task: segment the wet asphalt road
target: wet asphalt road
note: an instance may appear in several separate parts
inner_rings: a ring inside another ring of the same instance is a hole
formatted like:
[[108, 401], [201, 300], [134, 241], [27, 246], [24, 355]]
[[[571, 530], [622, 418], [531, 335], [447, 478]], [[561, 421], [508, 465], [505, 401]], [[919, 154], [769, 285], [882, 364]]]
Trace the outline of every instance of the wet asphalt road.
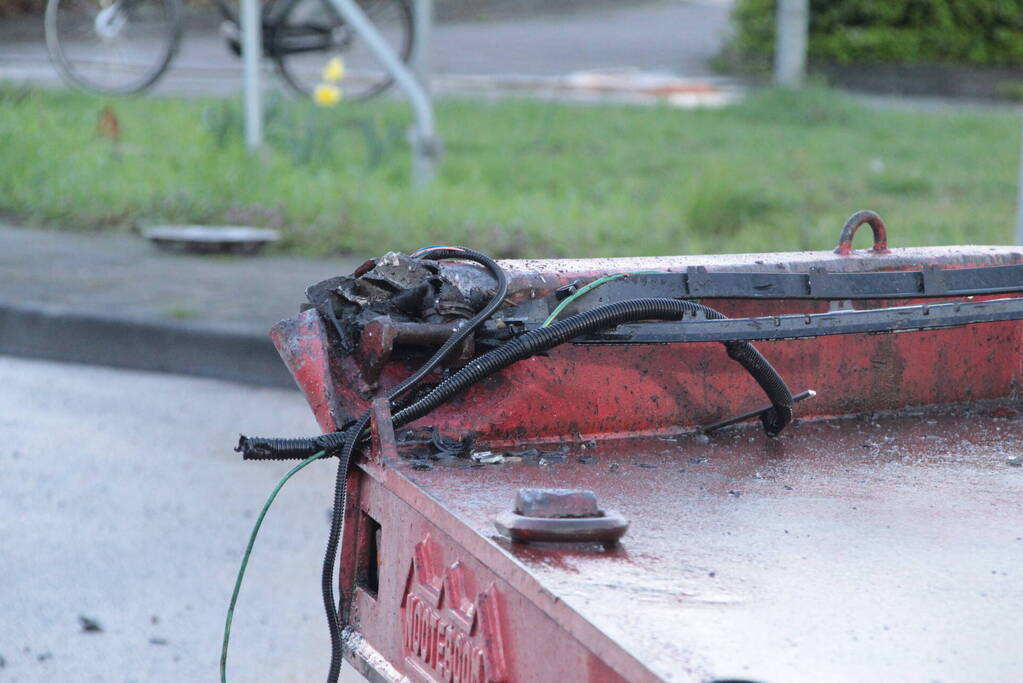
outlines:
[[[260, 389], [216, 381], [0, 357], [0, 663], [0, 682], [50, 681], [159, 683], [216, 679], [224, 616], [239, 561], [256, 514], [288, 463], [243, 463], [231, 449], [239, 432], [299, 436], [317, 430], [302, 396], [295, 391]], [[319, 595], [319, 575], [335, 466], [326, 463], [309, 466], [286, 486], [263, 526], [236, 612], [229, 669], [230, 681], [307, 681], [324, 679], [329, 649]], [[102, 631], [85, 631], [81, 617], [96, 621]]]
[[[595, 9], [564, 14], [539, 13], [536, 2], [521, 12], [508, 11], [488, 21], [459, 19], [437, 22], [434, 31], [431, 58], [438, 89], [445, 90], [444, 75], [554, 76], [576, 71], [633, 68], [691, 77], [705, 77], [714, 74], [708, 62], [718, 54], [728, 34], [732, 0], [662, 0], [655, 2], [609, 7], [607, 2], [596, 3]], [[158, 93], [192, 95], [230, 95], [240, 90], [241, 62], [228, 52], [217, 30], [219, 19], [212, 17], [190, 24], [175, 62], [156, 88]], [[42, 38], [41, 20], [33, 18], [0, 21], [0, 78], [52, 86], [61, 83], [49, 60]]]

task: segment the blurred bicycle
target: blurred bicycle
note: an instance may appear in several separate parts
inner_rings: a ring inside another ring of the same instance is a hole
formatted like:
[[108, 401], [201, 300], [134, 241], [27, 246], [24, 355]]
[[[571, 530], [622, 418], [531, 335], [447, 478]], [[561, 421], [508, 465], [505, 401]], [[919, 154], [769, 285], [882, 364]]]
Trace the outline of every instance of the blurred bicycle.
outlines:
[[[184, 20], [181, 0], [48, 0], [45, 15], [46, 44], [55, 67], [70, 84], [102, 94], [132, 94], [153, 86], [173, 62], [182, 38]], [[365, 100], [386, 90], [393, 81], [388, 72], [381, 67], [355, 31], [348, 26], [328, 0], [263, 0], [261, 8], [263, 55], [274, 62], [285, 82], [303, 97], [311, 94], [319, 81], [322, 68], [332, 57], [342, 57], [345, 65], [345, 99]], [[411, 0], [357, 0], [402, 61], [409, 61], [415, 37]], [[240, 56], [239, 8], [236, 0], [214, 0], [222, 19], [221, 33], [231, 51]]]

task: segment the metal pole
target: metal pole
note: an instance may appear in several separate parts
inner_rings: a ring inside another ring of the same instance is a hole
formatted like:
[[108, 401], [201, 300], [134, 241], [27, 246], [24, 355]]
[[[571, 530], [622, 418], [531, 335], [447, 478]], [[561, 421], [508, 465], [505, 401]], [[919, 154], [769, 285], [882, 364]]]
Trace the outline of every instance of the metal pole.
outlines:
[[1015, 244], [1019, 245], [1023, 245], [1023, 135], [1021, 135], [1020, 148], [1020, 161], [1018, 179], [1017, 210]]
[[413, 69], [424, 90], [429, 94], [431, 90], [430, 81], [432, 69], [431, 58], [433, 11], [433, 0], [414, 0], [414, 9], [415, 41], [413, 47], [412, 60]]
[[434, 178], [436, 171], [435, 166], [441, 152], [441, 142], [436, 133], [432, 103], [427, 92], [413, 73], [398, 57], [358, 4], [352, 0], [329, 0], [341, 16], [356, 33], [365, 40], [367, 46], [381, 64], [392, 76], [395, 82], [409, 100], [415, 119], [409, 135], [412, 152], [412, 182], [414, 187], [422, 187]]
[[263, 128], [260, 85], [260, 64], [262, 56], [262, 28], [260, 0], [241, 0], [241, 10], [240, 14], [243, 64], [243, 100], [245, 137], [246, 145], [249, 150], [255, 150], [262, 146], [263, 139]]
[[809, 14], [809, 0], [778, 0], [776, 16], [776, 41], [774, 59], [774, 75], [776, 84], [783, 87], [798, 88], [802, 86], [806, 70]]

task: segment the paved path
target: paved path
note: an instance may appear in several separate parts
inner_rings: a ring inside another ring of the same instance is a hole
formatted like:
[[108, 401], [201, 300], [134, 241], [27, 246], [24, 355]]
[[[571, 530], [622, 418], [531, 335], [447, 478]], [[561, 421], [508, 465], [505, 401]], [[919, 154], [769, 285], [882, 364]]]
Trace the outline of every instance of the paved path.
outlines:
[[[616, 9], [600, 6], [592, 11], [552, 16], [506, 16], [490, 21], [455, 21], [438, 23], [434, 30], [433, 63], [441, 88], [446, 76], [471, 75], [561, 76], [575, 71], [632, 68], [690, 77], [706, 77], [712, 75], [707, 63], [719, 50], [726, 32], [732, 0], [663, 0], [649, 4]], [[238, 60], [228, 53], [216, 32], [199, 27], [191, 28], [176, 62], [157, 91], [182, 94], [231, 94], [239, 89], [241, 71]], [[8, 34], [0, 43], [0, 77], [44, 84], [56, 84], [60, 82], [48, 61], [39, 30], [34, 24], [23, 22], [0, 28]]]
[[306, 286], [327, 277], [351, 272], [360, 259], [307, 260], [267, 257], [200, 257], [158, 251], [139, 236], [123, 234], [83, 234], [0, 227], [0, 353], [22, 356], [179, 373], [241, 381], [262, 386], [295, 387], [267, 334], [273, 323], [297, 314]]
[[[239, 432], [302, 435], [316, 430], [310, 411], [296, 392], [254, 388], [222, 382], [0, 357], [0, 470], [3, 480], [0, 502], [0, 680], [11, 683], [74, 681], [81, 683], [169, 683], [216, 680], [224, 617], [238, 565], [254, 519], [276, 480], [291, 466], [287, 463], [243, 463], [231, 449]], [[230, 681], [323, 681], [329, 658], [328, 642], [318, 583], [334, 474], [333, 464], [315, 464], [295, 477], [282, 491], [259, 537], [236, 613], [229, 665]], [[84, 632], [81, 616], [98, 621], [103, 632]]]
[[302, 260], [297, 258], [196, 256], [160, 251], [139, 236], [128, 234], [82, 234], [0, 226], [0, 302], [24, 305], [40, 304], [82, 312], [142, 320], [200, 325], [264, 336], [275, 322], [298, 313], [306, 286], [328, 277], [351, 272], [361, 259]]

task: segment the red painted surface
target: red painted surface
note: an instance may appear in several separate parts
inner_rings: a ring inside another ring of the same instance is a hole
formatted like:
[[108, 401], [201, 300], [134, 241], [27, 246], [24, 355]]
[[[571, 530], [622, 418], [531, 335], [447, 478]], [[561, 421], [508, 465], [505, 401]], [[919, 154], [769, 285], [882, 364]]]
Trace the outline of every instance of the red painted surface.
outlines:
[[401, 618], [405, 663], [423, 678], [435, 678], [456, 683], [502, 683], [508, 679], [503, 642], [505, 638], [500, 608], [501, 596], [493, 582], [485, 587], [478, 586], [477, 577], [459, 559], [445, 567], [443, 547], [428, 535], [415, 545], [401, 606]]
[[[1007, 465], [1007, 458], [1023, 453], [1023, 405], [1017, 399], [800, 423], [771, 440], [757, 427], [721, 431], [705, 442], [691, 437], [614, 439], [567, 446], [565, 462], [543, 465], [527, 461], [471, 469], [457, 462], [422, 471], [400, 458], [388, 463], [390, 475], [384, 484], [410, 503], [391, 518], [391, 533], [402, 535], [409, 520], [421, 517], [448, 533], [450, 547], [464, 546], [562, 625], [559, 645], [581, 641], [628, 681], [644, 677], [627, 671], [620, 657], [631, 654], [653, 676], [672, 681], [706, 681], [735, 678], [757, 681], [1010, 681], [1023, 669], [1023, 651], [1015, 646], [1023, 594], [1018, 568], [1023, 565], [1023, 469]], [[554, 547], [507, 543], [494, 535], [494, 518], [510, 508], [522, 487], [593, 489], [601, 505], [621, 511], [632, 523], [619, 548], [610, 552], [583, 545]], [[509, 628], [509, 658], [525, 657], [550, 635], [539, 621]], [[519, 681], [587, 681], [585, 669], [566, 667], [554, 676], [515, 677]], [[418, 508], [422, 500], [436, 501], [444, 512]], [[409, 456], [427, 450], [421, 445], [407, 445]]]
[[325, 431], [334, 431], [335, 425], [331, 412], [333, 388], [330, 378], [329, 346], [322, 320], [315, 310], [307, 310], [294, 318], [280, 322], [271, 331], [271, 337], [282, 358], [298, 385], [302, 389], [320, 427]]
[[[435, 425], [448, 434], [476, 433], [481, 441], [504, 447], [528, 439], [570, 439], [676, 432], [764, 405], [767, 399], [746, 372], [728, 358], [721, 344], [632, 345], [628, 346], [563, 345], [546, 356], [524, 360], [487, 379], [413, 425]], [[756, 344], [793, 390], [814, 389], [818, 397], [797, 407], [797, 416], [834, 415], [1013, 395], [1020, 388], [1020, 362], [977, 362], [985, 358], [1019, 359], [1023, 350], [1023, 322], [1007, 322], [953, 329], [893, 335], [852, 335]], [[326, 355], [319, 323], [309, 311], [296, 322], [279, 324], [274, 337], [325, 430], [365, 412], [372, 395], [356, 363], [349, 357], [339, 360]], [[827, 301], [707, 300], [707, 304], [732, 317], [827, 311]], [[1019, 254], [930, 250], [924, 263], [964, 266], [1019, 261]], [[535, 289], [536, 275], [513, 270], [539, 264], [524, 261], [509, 268], [517, 288], [510, 291], [509, 299], [546, 293]], [[575, 279], [605, 274], [583, 263], [546, 277], [547, 291]], [[393, 360], [383, 368], [381, 386], [391, 387], [412, 372], [419, 361]], [[914, 266], [911, 260], [892, 256], [853, 258], [861, 270]], [[738, 259], [731, 267], [792, 268], [791, 263], [765, 254]], [[829, 254], [803, 259], [800, 269], [819, 264], [834, 268], [833, 260], [851, 261]], [[859, 308], [906, 304], [900, 301], [856, 301]], [[725, 262], [714, 269], [730, 269]]]
[[[381, 524], [381, 573], [376, 595], [357, 587], [351, 594], [350, 624], [400, 672], [415, 681], [460, 680], [445, 677], [446, 654], [437, 665], [429, 654], [437, 649], [435, 644], [409, 646], [410, 608], [420, 604], [420, 618], [428, 619], [426, 639], [445, 632], [445, 638], [454, 637], [460, 652], [475, 660], [483, 659], [482, 676], [474, 663], [470, 665], [467, 680], [492, 681], [652, 681], [658, 679], [630, 655], [617, 649], [613, 641], [586, 624], [573, 610], [558, 607], [553, 599], [536, 600], [542, 590], [528, 575], [517, 571], [514, 561], [484, 537], [462, 525], [448, 511], [391, 473], [378, 480], [372, 474], [359, 478], [357, 514], [349, 517], [346, 528], [365, 521], [365, 514]], [[600, 679], [588, 678], [594, 667], [605, 671]]]
[[[1007, 455], [1021, 452], [1017, 404], [1023, 354], [1023, 324], [1011, 322], [897, 335], [857, 335], [757, 344], [794, 390], [816, 389], [819, 397], [796, 407], [799, 417], [864, 413], [934, 404], [1002, 398], [995, 410], [964, 416], [958, 407], [932, 419], [925, 414], [885, 419], [794, 424], [777, 440], [754, 430], [729, 430], [708, 442], [629, 436], [670, 433], [766, 404], [758, 387], [718, 344], [626, 346], [565, 345], [544, 356], [516, 363], [420, 421], [452, 435], [477, 432], [477, 449], [567, 444], [564, 465], [515, 464], [473, 467], [463, 460], [417, 472], [403, 456], [427, 457], [428, 446], [396, 440], [384, 400], [376, 399], [353, 360], [331, 356], [318, 317], [307, 313], [274, 329], [274, 339], [325, 430], [374, 405], [373, 446], [350, 476], [341, 565], [342, 616], [375, 653], [349, 651], [365, 670], [420, 681], [650, 681], [748, 677], [775, 680], [824, 680], [837, 669], [845, 680], [941, 679], [928, 654], [934, 651], [991, 680], [1023, 666], [1013, 647], [997, 645], [1023, 604], [1018, 585], [998, 591], [992, 571], [1023, 564], [1017, 530], [1023, 489], [997, 469]], [[709, 263], [715, 270], [784, 268], [801, 272], [813, 265], [856, 270], [1019, 263], [1015, 250], [904, 250], [881, 256], [814, 254], [584, 262], [508, 262], [514, 301], [540, 296], [567, 282], [625, 270], [674, 269]], [[630, 519], [629, 533], [616, 549], [514, 545], [496, 536], [493, 519], [510, 510], [519, 487], [586, 488]], [[826, 301], [712, 301], [708, 304], [731, 316], [824, 311]], [[411, 363], [391, 360], [384, 368], [382, 386], [391, 386], [412, 371]], [[940, 586], [941, 614], [928, 612], [930, 583]], [[879, 603], [891, 607], [895, 616], [878, 623]], [[376, 581], [367, 580], [366, 562], [377, 557]], [[859, 302], [859, 306], [899, 305], [894, 302]]]

